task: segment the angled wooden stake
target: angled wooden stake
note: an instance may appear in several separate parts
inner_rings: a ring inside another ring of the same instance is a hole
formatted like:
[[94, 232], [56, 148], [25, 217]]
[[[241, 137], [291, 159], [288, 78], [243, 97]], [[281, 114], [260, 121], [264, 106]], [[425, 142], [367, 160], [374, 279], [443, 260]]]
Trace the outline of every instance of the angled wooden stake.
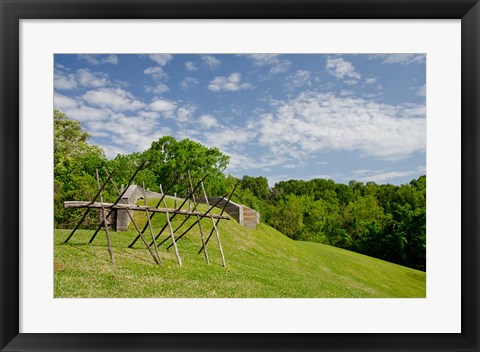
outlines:
[[[127, 214], [129, 217], [137, 232], [141, 238], [155, 262], [156, 264], [160, 264], [159, 260], [157, 259], [143, 236], [143, 235], [137, 225], [129, 209], [126, 209]], [[119, 195], [123, 195], [119, 190], [113, 180], [111, 180], [111, 182], [115, 190]], [[122, 197], [120, 200], [123, 204], [126, 204]], [[108, 173], [106, 169], [104, 169], [104, 171], [108, 176]]]
[[[76, 226], [71, 232], [67, 238], [64, 242], [65, 243], [67, 243], [71, 238], [79, 227], [83, 222], [90, 211], [92, 209], [88, 208], [87, 208], [84, 214], [81, 219], [77, 224]], [[103, 184], [102, 186], [97, 192], [90, 203], [91, 204], [93, 204], [96, 200], [100, 194], [111, 178], [115, 171], [116, 170], [114, 170]]]
[[[108, 249], [112, 263], [113, 264], [115, 264], [114, 256], [111, 244], [111, 242], [108, 225], [107, 218], [105, 211], [105, 209], [102, 205], [101, 212], [105, 229], [108, 247]], [[99, 197], [100, 195], [100, 200], [103, 204], [103, 195], [102, 195], [100, 183], [99, 178], [98, 169], [96, 169], [96, 173], [97, 187], [100, 192]]]
[[[114, 204], [115, 206], [122, 198], [122, 197], [132, 183], [134, 179], [137, 174], [141, 169], [145, 165], [149, 162], [146, 160], [141, 163], [141, 164], [136, 170], [130, 179], [126, 187], [123, 191], [118, 197]], [[88, 243], [92, 243], [101, 227], [101, 223], [100, 225], [96, 230]], [[106, 217], [109, 217], [113, 211], [112, 207], [109, 211]]]
[[[162, 262], [156, 243], [151, 222], [151, 218], [150, 218], [148, 209], [145, 210], [148, 226], [150, 231], [151, 237], [155, 245], [154, 248], [160, 264], [162, 263]], [[144, 205], [147, 206], [147, 198], [145, 189], [145, 185], [143, 181], [142, 180], [142, 184], [144, 199]]]
[[[223, 207], [221, 212], [220, 215], [224, 215], [223, 214], [231, 199], [236, 189], [240, 183], [240, 181], [236, 183], [231, 193], [230, 192], [230, 196], [227, 201]], [[214, 230], [213, 228], [204, 244], [207, 245], [212, 235], [213, 235]], [[198, 252], [197, 254], [200, 254], [203, 249], [202, 247]], [[216, 225], [218, 225], [220, 219], [219, 218], [216, 222]]]
[[[226, 267], [226, 263], [225, 261], [224, 254], [221, 243], [220, 238], [219, 232], [216, 225], [215, 221], [212, 217], [212, 222], [213, 228], [215, 231], [217, 239], [217, 241], [221, 255], [222, 263], [223, 266]], [[209, 206], [209, 202], [208, 199], [204, 186], [203, 181], [201, 185], [201, 186], [205, 200], [207, 206]], [[206, 247], [204, 242], [202, 246]]]
[[[191, 196], [191, 193], [189, 193], [185, 199], [180, 205], [177, 210], [179, 210], [184, 206], [187, 201]], [[166, 228], [168, 224], [168, 221], [162, 228], [156, 236], [155, 239], [158, 239], [159, 237], [163, 232]], [[169, 217], [169, 220], [173, 220], [173, 219], [177, 214], [178, 213], [174, 213], [170, 219]], [[198, 186], [200, 186], [200, 182], [199, 182], [193, 191], [194, 193]], [[208, 174], [204, 176], [201, 181], [203, 181], [208, 175]], [[149, 244], [151, 245], [150, 246], [154, 243], [153, 242]], [[162, 193], [163, 195], [163, 192]]]
[[[209, 259], [207, 250], [205, 244], [204, 236], [202, 227], [201, 223], [201, 219], [199, 215], [197, 215], [197, 220], [199, 228], [202, 245], [204, 249], [204, 252], [206, 263], [209, 264]], [[190, 187], [191, 190], [193, 190], [193, 185], [191, 175], [189, 171], [188, 170], [188, 175]], [[195, 210], [197, 208], [197, 204], [196, 200], [195, 195], [196, 194], [192, 193], [192, 199]], [[203, 181], [201, 184], [203, 188]]]
[[[182, 266], [182, 261], [180, 256], [178, 250], [175, 240], [173, 229], [170, 221], [170, 217], [168, 211], [166, 214], [167, 223], [170, 231], [170, 235], [174, 246], [176, 258], [179, 265]], [[163, 200], [165, 208], [168, 208], [166, 202], [164, 198]], [[163, 190], [161, 184], [160, 186], [160, 190], [161, 194], [163, 194]]]
[[[168, 191], [169, 190], [174, 186], [180, 175], [180, 173], [179, 173], [174, 176], [173, 180], [169, 185], [165, 191], [165, 192], [159, 200], [156, 205], [155, 208], [159, 208], [163, 200], [163, 199]], [[132, 248], [133, 246], [137, 241], [140, 237], [140, 235], [136, 235], [138, 236], [129, 244], [128, 248]], [[148, 222], [144, 227], [141, 232], [143, 234], [146, 230], [148, 226]], [[150, 220], [152, 220], [153, 216], [157, 213], [153, 212], [152, 213], [150, 216]], [[152, 245], [151, 243], [150, 246]]]
[[[199, 215], [200, 219], [200, 220], [208, 216], [208, 217], [212, 217], [217, 219], [220, 218], [230, 220], [230, 217], [222, 216], [223, 215], [210, 214], [210, 213], [216, 206], [218, 204], [229, 194], [227, 193], [221, 197], [212, 205], [210, 207], [206, 212], [202, 213], [196, 213], [191, 215]], [[177, 236], [175, 240], [178, 242], [184, 236], [196, 225], [199, 220], [197, 220], [189, 226], [185, 231], [183, 231], [181, 235]], [[158, 244], [159, 246], [168, 240], [170, 238], [166, 238]], [[171, 244], [166, 248], [168, 249], [173, 245]]]

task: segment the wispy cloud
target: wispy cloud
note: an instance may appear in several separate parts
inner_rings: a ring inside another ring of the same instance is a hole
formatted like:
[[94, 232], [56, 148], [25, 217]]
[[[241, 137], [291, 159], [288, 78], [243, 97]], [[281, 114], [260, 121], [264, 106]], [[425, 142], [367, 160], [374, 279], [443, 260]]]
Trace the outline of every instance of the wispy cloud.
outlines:
[[249, 83], [245, 82], [241, 83], [242, 75], [238, 72], [234, 72], [227, 77], [223, 76], [218, 76], [213, 79], [209, 84], [208, 89], [215, 92], [224, 91], [237, 91], [241, 90], [252, 89], [253, 85]]
[[272, 77], [277, 74], [285, 72], [289, 69], [291, 65], [291, 61], [283, 58], [278, 54], [246, 54], [244, 55], [240, 55], [246, 57], [253, 61], [254, 66], [261, 67], [268, 67], [269, 69], [268, 74], [262, 78], [264, 79], [268, 79]]
[[189, 61], [187, 62], [185, 62], [185, 67], [187, 71], [196, 71], [197, 69], [197, 68], [194, 64], [193, 62]]
[[67, 73], [56, 69], [54, 75], [54, 85], [55, 89], [60, 90], [72, 90], [77, 88], [78, 87], [78, 83], [75, 74], [71, 73]]
[[370, 170], [366, 169], [356, 170], [353, 173], [353, 178], [359, 181], [364, 182], [386, 183], [387, 182], [399, 178], [404, 178], [408, 177], [419, 176], [425, 173], [425, 166], [420, 166], [415, 169], [411, 170]]
[[149, 59], [150, 59], [155, 62], [159, 65], [161, 66], [165, 66], [173, 59], [173, 55], [169, 54], [150, 54], [148, 55]]
[[199, 80], [193, 77], [186, 77], [180, 82], [180, 86], [183, 90], [187, 90], [199, 84]]
[[401, 54], [374, 54], [369, 56], [370, 60], [371, 59], [381, 60], [383, 64], [400, 64], [404, 65], [414, 63], [425, 63], [426, 54], [409, 54], [403, 53]]
[[221, 62], [219, 59], [212, 55], [201, 55], [200, 58], [202, 61], [202, 62], [208, 69], [213, 70], [218, 69], [221, 64]]
[[286, 88], [290, 90], [299, 89], [297, 88], [306, 87], [304, 86], [309, 87], [312, 85], [312, 75], [310, 71], [306, 70], [297, 70], [296, 72], [289, 75], [285, 78], [286, 83], [285, 84]]
[[155, 67], [150, 67], [144, 70], [143, 73], [150, 76], [154, 79], [157, 80], [161, 80], [165, 81], [168, 80], [168, 74], [164, 71], [162, 67], [158, 66], [153, 66]]
[[425, 97], [426, 95], [426, 85], [422, 85], [424, 86], [419, 87], [416, 93], [418, 96]]
[[144, 108], [145, 104], [136, 98], [129, 92], [119, 88], [102, 88], [100, 89], [94, 90], [86, 92], [82, 97], [83, 100], [94, 106], [109, 108], [115, 111], [129, 111], [138, 110]]
[[114, 83], [110, 80], [108, 74], [101, 72], [93, 72], [87, 68], [79, 69], [72, 73], [59, 67], [56, 67], [54, 73], [54, 86], [56, 90], [73, 90], [79, 88], [97, 88], [109, 86], [120, 85], [120, 82]]
[[85, 87], [94, 88], [98, 88], [107, 86], [111, 83], [109, 80], [108, 75], [102, 72], [92, 72], [87, 69], [80, 69], [76, 71], [76, 77], [80, 85]]
[[78, 55], [77, 56], [78, 60], [83, 60], [90, 64], [95, 65], [106, 64], [110, 64], [117, 65], [119, 61], [117, 55], [111, 55], [89, 54], [80, 54]]
[[161, 83], [157, 85], [152, 87], [153, 86], [145, 86], [145, 91], [148, 93], [158, 94], [162, 94], [169, 91], [170, 90], [168, 86], [166, 84], [162, 83]]
[[150, 109], [154, 111], [165, 113], [173, 113], [176, 109], [176, 103], [170, 100], [164, 99], [156, 99], [149, 104]]
[[358, 98], [344, 98], [333, 95], [307, 91], [290, 100], [276, 102], [272, 113], [263, 114], [250, 122], [260, 133], [259, 142], [270, 149], [276, 155], [290, 155], [295, 158], [303, 158], [314, 153], [331, 150], [340, 151], [360, 151], [363, 155], [383, 159], [395, 159], [404, 158], [416, 152], [424, 152], [426, 147], [426, 123], [424, 106], [410, 104], [396, 105], [381, 104]]
[[204, 114], [200, 116], [198, 120], [201, 126], [204, 128], [208, 129], [216, 126], [218, 123], [217, 119], [212, 115], [210, 114]]
[[326, 63], [326, 69], [328, 73], [329, 73], [338, 79], [349, 85], [357, 83], [357, 82], [361, 77], [360, 73], [358, 73], [352, 63], [342, 58], [327, 58]]

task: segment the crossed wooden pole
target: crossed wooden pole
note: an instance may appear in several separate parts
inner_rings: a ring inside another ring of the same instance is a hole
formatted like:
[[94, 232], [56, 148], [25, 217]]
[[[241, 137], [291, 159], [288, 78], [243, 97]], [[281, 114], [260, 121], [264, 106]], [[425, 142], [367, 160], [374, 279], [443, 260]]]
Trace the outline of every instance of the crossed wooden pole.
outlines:
[[[233, 189], [220, 214], [216, 214], [211, 211], [226, 197], [228, 193], [224, 195], [212, 205], [209, 204], [203, 181], [209, 175], [205, 176], [194, 186], [189, 170], [188, 174], [189, 188], [187, 198], [177, 207], [169, 208], [166, 201], [166, 194], [160, 184], [160, 199], [155, 207], [148, 206], [144, 182], [142, 184], [144, 204], [140, 205], [126, 203], [123, 197], [129, 187], [133, 182], [137, 174], [148, 163], [144, 161], [135, 171], [125, 188], [121, 192], [112, 178], [114, 172], [109, 173], [104, 167], [103, 170], [107, 178], [101, 185], [98, 170], [96, 172], [97, 192], [91, 201], [64, 201], [64, 208], [85, 208], [84, 215], [63, 243], [67, 243], [84, 221], [91, 209], [99, 209], [101, 220], [89, 242], [92, 243], [101, 228], [104, 227], [108, 246], [108, 250], [112, 264], [116, 264], [111, 242], [111, 234], [108, 221], [111, 214], [116, 210], [125, 210], [129, 217], [137, 233], [137, 238], [127, 247], [131, 248], [140, 238], [157, 265], [162, 265], [162, 259], [158, 248], [169, 239], [172, 243], [167, 248], [174, 247], [176, 259], [180, 267], [182, 262], [177, 245], [177, 241], [184, 237], [194, 226], [198, 225], [202, 247], [198, 253], [204, 252], [206, 263], [209, 264], [209, 258], [206, 246], [210, 238], [215, 230], [222, 261], [222, 265], [226, 266], [224, 254], [221, 244], [219, 232], [217, 226], [220, 219], [230, 220], [230, 217], [223, 214], [238, 184]], [[151, 219], [158, 213], [163, 213], [166, 217], [166, 223], [155, 237]], [[104, 203], [103, 192], [109, 181], [118, 197], [114, 203]], [[201, 188], [208, 210], [204, 212], [197, 211], [198, 203], [194, 193]], [[144, 211], [147, 221], [141, 231], [132, 214], [133, 211]], [[210, 218], [214, 227], [206, 240], [201, 221], [205, 218]], [[175, 233], [181, 229], [188, 219], [192, 216], [196, 218], [195, 222], [175, 238]], [[179, 226], [173, 229], [172, 221], [178, 214], [185, 217]], [[158, 239], [168, 226], [169, 236], [157, 244]], [[193, 204], [193, 209], [183, 210], [182, 208], [189, 199]], [[151, 239], [150, 245], [143, 234], [148, 227]], [[170, 189], [178, 179], [178, 173], [167, 188]]]

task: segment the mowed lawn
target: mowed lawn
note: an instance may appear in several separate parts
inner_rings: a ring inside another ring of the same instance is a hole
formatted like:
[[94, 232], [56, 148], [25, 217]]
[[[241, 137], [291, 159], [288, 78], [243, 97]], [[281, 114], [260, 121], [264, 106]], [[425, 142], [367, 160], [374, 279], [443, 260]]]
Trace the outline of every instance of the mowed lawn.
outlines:
[[[140, 239], [132, 249], [126, 248], [137, 235], [134, 229], [124, 232], [111, 232], [112, 244], [115, 257], [115, 266], [110, 262], [105, 231], [100, 231], [92, 244], [87, 244], [94, 230], [78, 230], [67, 245], [63, 243], [71, 230], [54, 230], [54, 273], [55, 297], [193, 297], [197, 298], [254, 297], [349, 297], [353, 298], [374, 297], [426, 297], [426, 273], [334, 247], [315, 243], [294, 241], [265, 224], [259, 225], [256, 230], [247, 230], [234, 220], [220, 220], [219, 229], [227, 266], [223, 268], [215, 234], [211, 239], [207, 247], [211, 264], [206, 264], [203, 253], [197, 254], [202, 244], [197, 225], [177, 243], [183, 263], [181, 268], [177, 263], [173, 247], [166, 251], [165, 243], [159, 249], [163, 264], [157, 265]], [[165, 214], [156, 214], [152, 225], [157, 233], [165, 221]], [[205, 217], [202, 221], [203, 230], [208, 234], [212, 228], [211, 220]], [[142, 229], [145, 222], [145, 213], [136, 212], [135, 216]], [[181, 224], [182, 217], [176, 216], [173, 226]], [[185, 229], [194, 222], [193, 216], [183, 227]], [[151, 239], [148, 229], [144, 234], [146, 239]], [[168, 229], [162, 234], [161, 239], [167, 238]]]

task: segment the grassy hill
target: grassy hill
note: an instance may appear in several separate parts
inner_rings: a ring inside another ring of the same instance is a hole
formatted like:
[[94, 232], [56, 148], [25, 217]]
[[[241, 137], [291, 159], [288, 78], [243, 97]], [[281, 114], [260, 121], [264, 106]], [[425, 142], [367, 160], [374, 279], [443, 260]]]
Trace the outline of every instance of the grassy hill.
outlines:
[[[111, 265], [104, 231], [99, 232], [93, 244], [88, 244], [93, 230], [78, 230], [68, 244], [62, 244], [70, 230], [55, 230], [54, 271], [55, 297], [354, 297], [426, 297], [426, 273], [345, 250], [316, 243], [294, 241], [263, 223], [255, 230], [247, 230], [233, 220], [221, 220], [219, 227], [227, 268], [223, 267], [215, 236], [212, 237], [207, 247], [211, 263], [207, 265], [203, 254], [197, 254], [201, 243], [197, 225], [177, 244], [183, 261], [183, 266], [179, 268], [172, 248], [167, 251], [164, 244], [160, 249], [163, 265], [157, 266], [140, 239], [132, 249], [126, 248], [136, 235], [135, 229], [124, 232], [111, 232], [112, 242], [116, 265]], [[162, 213], [154, 216], [153, 225], [157, 232], [164, 223], [165, 217]], [[210, 232], [212, 220], [204, 218], [202, 222], [204, 230]], [[145, 213], [136, 212], [135, 217], [142, 226], [145, 222]], [[179, 225], [183, 217], [177, 215], [173, 225]], [[162, 239], [168, 235], [168, 228], [162, 235]], [[192, 216], [184, 228], [194, 221]], [[151, 233], [147, 230], [144, 235], [149, 238]]]

